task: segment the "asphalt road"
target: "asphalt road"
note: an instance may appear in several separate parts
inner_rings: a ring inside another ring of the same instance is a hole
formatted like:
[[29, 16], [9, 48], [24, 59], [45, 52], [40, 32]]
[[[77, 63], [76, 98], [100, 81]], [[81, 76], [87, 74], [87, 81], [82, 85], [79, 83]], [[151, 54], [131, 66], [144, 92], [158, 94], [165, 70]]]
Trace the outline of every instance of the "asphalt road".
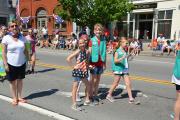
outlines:
[[[121, 83], [122, 87], [120, 87], [115, 91], [114, 95], [117, 101], [113, 103], [108, 102], [105, 98], [105, 94], [107, 91], [113, 80], [110, 63], [111, 55], [108, 55], [107, 69], [103, 75], [101, 80], [100, 87], [100, 91], [99, 95], [101, 96], [102, 100], [100, 104], [96, 106], [82, 106], [83, 110], [82, 112], [79, 112], [71, 110], [71, 89], [72, 83], [71, 70], [65, 61], [67, 55], [71, 53], [71, 51], [56, 50], [46, 49], [38, 49], [37, 54], [37, 59], [36, 74], [27, 75], [24, 81], [24, 85], [23, 94], [28, 101], [28, 104], [24, 104], [14, 107], [10, 104], [10, 96], [9, 85], [7, 81], [0, 83], [0, 120], [50, 120], [57, 119], [61, 120], [66, 119], [91, 120], [158, 120], [170, 120], [169, 116], [173, 110], [173, 106], [175, 99], [175, 90], [174, 86], [170, 82], [171, 80], [172, 70], [174, 63], [174, 58], [165, 58], [146, 56], [136, 56], [130, 63], [130, 75], [132, 80], [133, 92], [134, 97], [142, 102], [140, 105], [132, 105], [128, 103], [127, 91], [123, 89], [124, 83], [122, 79]], [[83, 93], [84, 85], [81, 88], [81, 94], [83, 98]], [[82, 104], [83, 102], [79, 103]]]

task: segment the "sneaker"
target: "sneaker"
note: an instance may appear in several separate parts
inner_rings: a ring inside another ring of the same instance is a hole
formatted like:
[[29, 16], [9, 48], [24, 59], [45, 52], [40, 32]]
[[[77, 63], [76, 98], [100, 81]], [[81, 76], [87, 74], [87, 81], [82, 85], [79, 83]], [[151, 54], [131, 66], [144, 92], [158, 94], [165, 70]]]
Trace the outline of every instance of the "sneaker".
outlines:
[[86, 106], [96, 106], [90, 101], [85, 101], [83, 105]]
[[109, 96], [107, 96], [106, 99], [111, 102], [115, 102], [115, 99], [113, 97]]
[[71, 108], [76, 111], [82, 111], [82, 108], [77, 105], [78, 104], [73, 104]]
[[174, 113], [171, 113], [170, 115], [171, 119], [174, 119]]
[[94, 100], [93, 103], [94, 105], [98, 105], [99, 103], [99, 101], [98, 100]]
[[77, 95], [76, 98], [76, 102], [81, 102], [82, 101], [79, 95]]
[[140, 104], [140, 101], [135, 101], [137, 100], [133, 99], [128, 101], [130, 102], [128, 103], [138, 105]]
[[93, 103], [94, 105], [98, 105], [99, 104], [100, 98], [98, 96], [94, 96], [93, 99]]

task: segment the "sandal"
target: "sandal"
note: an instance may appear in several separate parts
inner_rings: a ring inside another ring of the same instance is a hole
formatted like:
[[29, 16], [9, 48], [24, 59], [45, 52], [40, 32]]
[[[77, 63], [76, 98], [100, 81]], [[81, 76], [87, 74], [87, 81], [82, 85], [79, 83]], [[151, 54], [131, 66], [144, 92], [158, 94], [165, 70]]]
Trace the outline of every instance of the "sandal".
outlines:
[[14, 106], [18, 105], [18, 100], [14, 99], [12, 101], [12, 105]]
[[135, 101], [137, 100], [133, 99], [128, 101], [130, 102], [128, 103], [138, 105], [140, 104], [140, 101]]
[[22, 98], [21, 97], [18, 101], [22, 103], [27, 103], [27, 100], [26, 100]]

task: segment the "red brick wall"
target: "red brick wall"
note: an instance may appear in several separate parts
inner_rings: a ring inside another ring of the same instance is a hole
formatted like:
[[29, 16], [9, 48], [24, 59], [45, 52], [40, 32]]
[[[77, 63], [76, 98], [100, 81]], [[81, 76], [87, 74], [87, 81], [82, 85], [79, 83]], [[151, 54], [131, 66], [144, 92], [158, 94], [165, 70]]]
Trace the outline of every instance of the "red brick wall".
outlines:
[[[31, 24], [33, 28], [37, 28], [37, 24], [36, 13], [37, 12], [39, 8], [43, 8], [47, 11], [47, 15], [50, 16], [48, 19], [47, 25], [49, 34], [52, 34], [52, 32], [54, 28], [54, 24], [55, 22], [53, 17], [52, 16], [54, 8], [58, 5], [59, 5], [59, 4], [58, 0], [20, 0], [20, 13], [22, 17], [27, 17], [27, 14], [29, 14], [29, 16], [33, 16], [34, 17], [30, 20], [30, 24]], [[66, 21], [67, 25], [67, 30], [66, 32], [62, 32], [62, 34], [66, 35], [70, 35], [72, 31], [73, 27], [72, 29], [72, 22], [68, 21]], [[23, 12], [24, 9], [27, 9], [24, 11], [28, 11], [28, 13]]]

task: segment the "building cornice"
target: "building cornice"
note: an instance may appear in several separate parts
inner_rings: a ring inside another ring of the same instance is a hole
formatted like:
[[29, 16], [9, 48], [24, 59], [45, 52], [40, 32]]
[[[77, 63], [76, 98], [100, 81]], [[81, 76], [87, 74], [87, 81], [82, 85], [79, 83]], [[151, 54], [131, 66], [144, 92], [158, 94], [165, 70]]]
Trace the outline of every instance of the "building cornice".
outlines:
[[177, 1], [175, 0], [130, 0], [130, 2], [134, 4], [138, 4], [151, 3], [163, 2], [170, 1]]

